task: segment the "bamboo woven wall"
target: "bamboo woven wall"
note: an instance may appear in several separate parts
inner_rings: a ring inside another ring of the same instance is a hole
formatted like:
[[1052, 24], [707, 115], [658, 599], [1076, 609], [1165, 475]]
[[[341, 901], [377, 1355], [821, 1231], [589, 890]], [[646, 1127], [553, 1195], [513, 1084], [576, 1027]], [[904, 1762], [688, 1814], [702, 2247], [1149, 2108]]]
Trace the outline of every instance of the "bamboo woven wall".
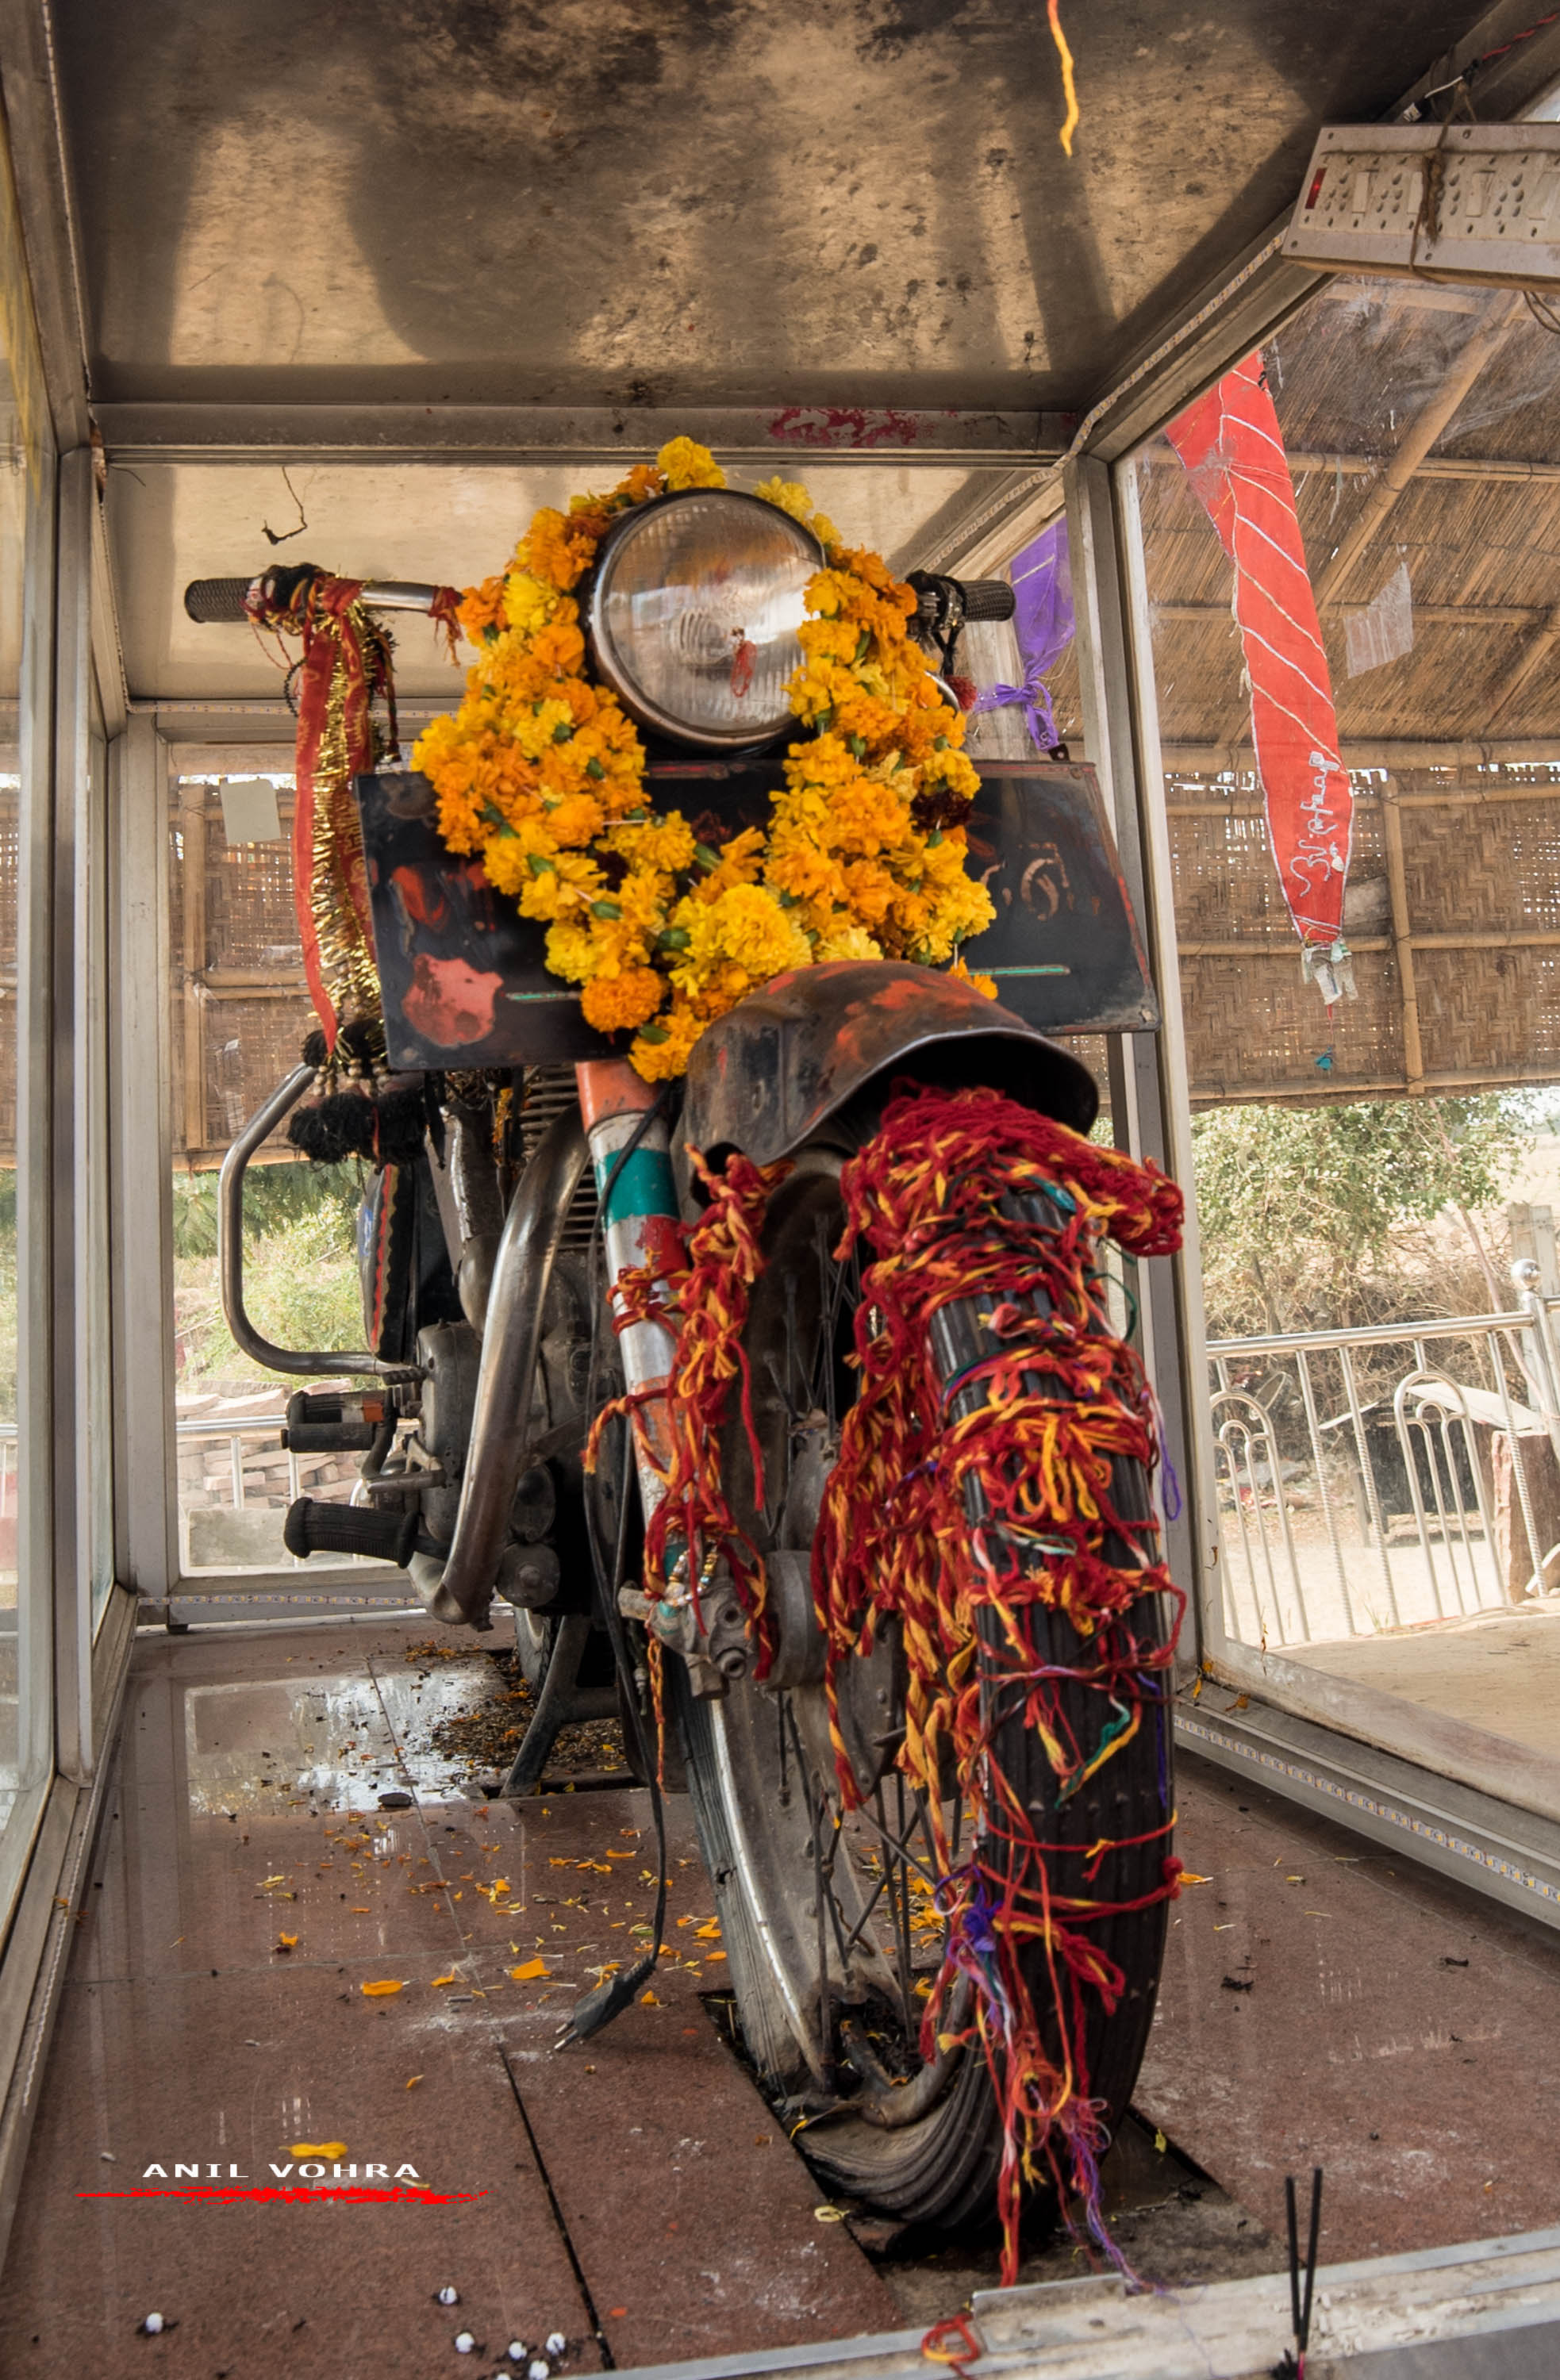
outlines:
[[[1181, 774], [1166, 786], [1192, 1099], [1201, 1104], [1244, 1099], [1338, 1098], [1560, 1079], [1560, 769], [1484, 767], [1375, 771], [1356, 787], [1356, 832], [1346, 921], [1359, 998], [1338, 1003], [1330, 1018], [1300, 974], [1298, 945], [1277, 889], [1254, 782], [1219, 783]], [[1394, 819], [1400, 868], [1390, 844]]]
[[[290, 841], [291, 795], [278, 794], [283, 840], [230, 846], [225, 834], [219, 786], [202, 780], [176, 783], [170, 815], [170, 923], [174, 1142], [177, 1160], [198, 1170], [216, 1166], [249, 1115], [294, 1066], [313, 1015], [305, 987], [291, 888]], [[286, 1141], [275, 1135], [269, 1147], [283, 1154]]]

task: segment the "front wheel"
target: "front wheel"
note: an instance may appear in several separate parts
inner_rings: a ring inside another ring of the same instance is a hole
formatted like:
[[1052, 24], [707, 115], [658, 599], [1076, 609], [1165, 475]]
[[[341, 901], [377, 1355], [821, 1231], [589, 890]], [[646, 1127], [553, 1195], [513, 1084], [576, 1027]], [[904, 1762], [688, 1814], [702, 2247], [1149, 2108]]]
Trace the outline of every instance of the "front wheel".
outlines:
[[[907, 1722], [907, 1667], [897, 1624], [880, 1629], [872, 1654], [839, 1664], [836, 1719], [861, 1803], [845, 1810], [823, 1677], [823, 1634], [809, 1624], [810, 1549], [857, 1376], [848, 1360], [861, 1291], [857, 1266], [835, 1261], [845, 1219], [839, 1172], [850, 1149], [821, 1140], [807, 1146], [766, 1210], [763, 1270], [754, 1287], [743, 1338], [764, 1481], [761, 1498], [741, 1420], [727, 1423], [722, 1476], [734, 1515], [764, 1558], [783, 1644], [776, 1685], [741, 1682], [720, 1700], [694, 1701], [681, 1663], [673, 1663], [694, 1813], [714, 1892], [737, 2016], [751, 2065], [824, 2186], [904, 2220], [955, 2226], [995, 2208], [1005, 2124], [986, 2057], [948, 2041], [969, 2026], [970, 1983], [955, 1984], [929, 2058], [920, 2051], [921, 2018], [943, 1962], [948, 1874], [1013, 1865], [1013, 1842], [976, 1825], [950, 1764], [936, 1780], [939, 1809], [896, 1766]], [[1087, 2075], [1101, 2139], [1124, 2115], [1147, 2042], [1164, 1936], [1164, 1875], [1171, 1816], [1169, 1712], [1154, 1691], [1134, 1735], [1066, 1797], [1014, 1676], [1015, 1645], [994, 1612], [978, 1615], [984, 1755], [1028, 1814], [1049, 1863], [1051, 1890], [1075, 1891], [1085, 1868], [1095, 1902], [1144, 1904], [1081, 1929], [1119, 1976], [1119, 1994], [1079, 2001], [1083, 2038], [1064, 2042], [1052, 1961], [1039, 1939], [1018, 1953], [1047, 2055]], [[1018, 1611], [1024, 1668], [1056, 1671], [1055, 1720], [1085, 1770], [1115, 1727], [1110, 1696], [1065, 1674], [1100, 1666], [1101, 1639], [1086, 1645], [1060, 1612], [1035, 1600]], [[958, 1381], [993, 1345], [987, 1296], [945, 1305], [932, 1329], [934, 1366], [957, 1413], [972, 1413], [989, 1389]], [[1142, 1465], [1116, 1461], [1112, 1491], [1116, 1512], [1140, 1519], [1151, 1510]], [[1168, 1617], [1156, 1595], [1134, 1611], [1137, 1645], [1164, 1646]], [[1018, 1203], [1043, 1221], [1050, 1214], [1040, 1195]], [[1030, 1873], [1014, 1879], [1032, 1896], [1043, 1880]], [[1117, 1543], [1114, 1553], [1131, 1566], [1142, 1558]]]

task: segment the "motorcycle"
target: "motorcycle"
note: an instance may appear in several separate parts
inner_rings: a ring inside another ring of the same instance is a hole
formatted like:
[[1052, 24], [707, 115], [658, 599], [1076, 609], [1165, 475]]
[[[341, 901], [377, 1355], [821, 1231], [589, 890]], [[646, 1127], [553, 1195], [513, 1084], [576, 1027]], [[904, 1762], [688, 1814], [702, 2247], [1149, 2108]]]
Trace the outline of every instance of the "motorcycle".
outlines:
[[[242, 1196], [250, 1157], [318, 1087], [318, 1063], [301, 1063], [238, 1135], [220, 1178], [221, 1272], [229, 1330], [250, 1358], [283, 1374], [361, 1377], [361, 1390], [294, 1393], [286, 1414], [291, 1446], [360, 1452], [363, 1504], [295, 1503], [286, 1524], [291, 1551], [367, 1555], [403, 1566], [433, 1617], [484, 1631], [506, 1604], [536, 1708], [504, 1793], [536, 1790], [561, 1725], [615, 1713], [640, 1780], [686, 1786], [713, 1892], [746, 2058], [824, 2188], [907, 2222], [957, 2226], [994, 2206], [1012, 2125], [969, 2023], [972, 1978], [958, 1979], [930, 2038], [922, 2018], [943, 1957], [949, 1863], [1012, 1856], [945, 1765], [937, 1810], [897, 1764], [908, 1729], [906, 1646], [895, 1622], [832, 1671], [813, 1591], [814, 1540], [860, 1372], [861, 1259], [842, 1254], [845, 1173], [906, 1087], [981, 1087], [1087, 1135], [1099, 1104], [1088, 1070], [1042, 1029], [1047, 1014], [1095, 1029], [1152, 1022], [1152, 996], [1088, 773], [1062, 756], [993, 768], [970, 844], [998, 885], [1003, 1003], [933, 968], [878, 961], [823, 964], [774, 980], [705, 1029], [680, 1086], [643, 1082], [541, 963], [541, 935], [439, 843], [429, 784], [413, 771], [382, 765], [357, 783], [384, 1009], [383, 1071], [410, 1123], [378, 1167], [361, 1227], [366, 1345], [353, 1352], [280, 1349], [257, 1333], [244, 1310]], [[1054, 1757], [997, 1667], [998, 1621], [982, 1612], [981, 1742], [1057, 1866], [1109, 1850], [1092, 1943], [1116, 1983], [1069, 2018], [1043, 1929], [1018, 1949], [1049, 2055], [1088, 2075], [1100, 2142], [1126, 2110], [1147, 2040], [1165, 1933], [1172, 1730], [1163, 1692], [1148, 1691], [1131, 1740], [1060, 1788]], [[690, 1153], [790, 1169], [769, 1193], [739, 1356], [751, 1398], [719, 1431], [722, 1491], [768, 1579], [766, 1659], [725, 1565], [684, 1566], [661, 1599], [639, 1585], [646, 1528], [665, 1484], [653, 1445], [677, 1354], [668, 1324], [627, 1294], [634, 1278], [671, 1268], [709, 1193]], [[657, 806], [679, 805], [716, 843], [761, 812], [779, 777], [772, 753], [790, 722], [782, 694], [758, 721], [728, 698], [741, 672], [778, 688], [800, 603], [731, 625], [676, 612], [658, 653], [652, 584], [627, 659], [605, 599], [606, 549], [584, 601], [595, 660], [644, 732]], [[1056, 1722], [1088, 1755], [1111, 1731], [1087, 1642], [1061, 1611], [1034, 1605], [1030, 1655], [1056, 1683]], [[912, 577], [928, 671], [948, 681], [965, 624], [1011, 616], [1007, 585]], [[945, 1304], [931, 1332], [930, 1370], [962, 1414], [981, 1406], [993, 1318], [975, 1294]], [[299, 582], [278, 572], [189, 588], [191, 617], [237, 621]], [[1145, 1465], [1113, 1460], [1112, 1504], [1147, 1532], [1154, 1510]], [[652, 1953], [576, 2011], [575, 2038], [616, 2011], [654, 1962]], [[433, 588], [366, 583], [358, 599], [370, 615], [436, 608]], [[1154, 1595], [1136, 1616], [1144, 1659], [1166, 1658], [1170, 1598]], [[652, 1646], [665, 1676], [666, 1761], [658, 1753]], [[1086, 1330], [1108, 1342], [1111, 1302], [1102, 1278]], [[1058, 1194], [1040, 1187], [1017, 1208], [1054, 1220]]]

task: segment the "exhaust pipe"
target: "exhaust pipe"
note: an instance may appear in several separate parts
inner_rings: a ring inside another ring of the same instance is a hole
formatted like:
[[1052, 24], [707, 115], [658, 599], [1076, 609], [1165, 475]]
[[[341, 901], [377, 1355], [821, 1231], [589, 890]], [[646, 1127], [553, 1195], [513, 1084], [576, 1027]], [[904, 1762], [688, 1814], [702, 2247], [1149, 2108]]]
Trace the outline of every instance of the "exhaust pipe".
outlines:
[[516, 1189], [500, 1238], [489, 1289], [473, 1417], [454, 1536], [442, 1564], [431, 1555], [414, 1554], [408, 1568], [432, 1618], [484, 1630], [516, 1491], [528, 1454], [529, 1416], [542, 1333], [544, 1305], [558, 1246], [589, 1157], [583, 1124], [577, 1108], [559, 1114], [543, 1135]]

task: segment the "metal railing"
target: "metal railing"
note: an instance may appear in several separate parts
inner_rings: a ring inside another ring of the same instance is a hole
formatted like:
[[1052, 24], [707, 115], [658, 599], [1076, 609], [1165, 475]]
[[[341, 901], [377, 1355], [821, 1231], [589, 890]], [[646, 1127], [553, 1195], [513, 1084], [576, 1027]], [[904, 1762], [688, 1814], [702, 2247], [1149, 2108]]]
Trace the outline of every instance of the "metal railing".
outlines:
[[[269, 1453], [280, 1451], [276, 1442], [286, 1416], [280, 1408], [271, 1415], [218, 1420], [195, 1416], [177, 1419], [175, 1431], [180, 1451], [196, 1442], [227, 1441], [225, 1479], [230, 1500], [214, 1504], [189, 1501], [182, 1472], [177, 1485], [182, 1564], [186, 1576], [242, 1568], [289, 1569], [356, 1566], [354, 1557], [312, 1557], [306, 1562], [284, 1549], [280, 1536], [281, 1512], [270, 1502], [270, 1494], [250, 1495], [245, 1449], [250, 1440], [270, 1439]], [[194, 1559], [192, 1523], [203, 1512], [245, 1514], [270, 1512], [276, 1521], [275, 1546], [252, 1562], [232, 1558], [204, 1561]], [[288, 1503], [306, 1491], [320, 1500], [357, 1501], [360, 1483], [355, 1475], [338, 1479], [320, 1479], [319, 1471], [337, 1459], [330, 1453], [298, 1454], [288, 1448], [285, 1458]], [[224, 1475], [205, 1473], [205, 1484]]]
[[1266, 1647], [1324, 1642], [1503, 1607], [1543, 1586], [1560, 1567], [1560, 1396], [1553, 1301], [1523, 1288], [1519, 1311], [1215, 1341], [1208, 1348], [1225, 1625], [1237, 1641]]

